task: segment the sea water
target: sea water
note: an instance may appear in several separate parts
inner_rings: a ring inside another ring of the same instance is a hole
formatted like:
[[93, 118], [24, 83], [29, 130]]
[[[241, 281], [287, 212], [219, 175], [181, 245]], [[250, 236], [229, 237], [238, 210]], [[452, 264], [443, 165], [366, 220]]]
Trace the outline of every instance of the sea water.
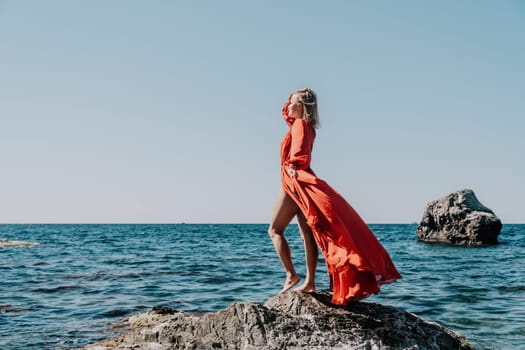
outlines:
[[[249, 301], [262, 302], [279, 292], [284, 280], [284, 273], [267, 233], [267, 224], [185, 224], [151, 225], [0, 225], [0, 238], [38, 242], [37, 246], [0, 248], [0, 350], [71, 349], [112, 336], [111, 325], [128, 315], [147, 311], [157, 305], [165, 305], [184, 311], [217, 311], [234, 302]], [[525, 349], [525, 225], [504, 225], [498, 245], [485, 247], [460, 247], [416, 242], [416, 225], [375, 224], [369, 226], [387, 250], [403, 277], [395, 283], [383, 286], [381, 293], [364, 300], [397, 307], [462, 333], [479, 349]], [[304, 253], [297, 226], [291, 224], [286, 232], [298, 272], [304, 276]], [[324, 261], [320, 258], [317, 275], [318, 290], [329, 288]]]

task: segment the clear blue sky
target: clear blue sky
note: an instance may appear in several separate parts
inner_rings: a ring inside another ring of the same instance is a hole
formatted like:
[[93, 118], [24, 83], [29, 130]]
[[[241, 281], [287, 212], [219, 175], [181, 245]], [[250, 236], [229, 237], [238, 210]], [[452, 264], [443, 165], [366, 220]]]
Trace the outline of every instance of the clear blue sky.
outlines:
[[138, 222], [267, 223], [279, 188], [279, 142], [287, 130], [279, 110], [290, 92], [308, 86], [318, 92], [321, 121], [311, 165], [318, 175], [343, 194], [368, 223], [419, 222], [427, 202], [462, 188], [473, 188], [481, 202], [494, 210], [504, 223], [525, 223], [525, 2], [519, 1], [154, 1], [0, 1], [0, 222], [28, 223], [43, 222]]

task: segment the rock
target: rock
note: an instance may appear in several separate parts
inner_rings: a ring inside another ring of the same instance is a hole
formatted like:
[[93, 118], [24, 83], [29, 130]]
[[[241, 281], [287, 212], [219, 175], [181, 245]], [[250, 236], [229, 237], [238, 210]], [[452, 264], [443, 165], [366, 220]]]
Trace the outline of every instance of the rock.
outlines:
[[429, 203], [426, 208], [421, 222], [418, 227], [416, 233], [419, 241], [447, 243], [458, 245], [477, 246], [483, 245], [498, 244], [497, 238], [501, 231], [502, 225], [501, 221], [491, 210], [480, 203], [471, 189], [465, 189], [450, 194]]
[[331, 295], [326, 292], [306, 293], [290, 292], [268, 299], [264, 305], [252, 302], [233, 303], [225, 309], [214, 313], [192, 314], [161, 308], [161, 314], [154, 311], [132, 317], [127, 320], [126, 325], [131, 331], [116, 338], [85, 346], [84, 350], [114, 350], [221, 349], [379, 349], [475, 349], [463, 336], [434, 323], [428, 322], [412, 314], [392, 307], [366, 302], [355, 302], [346, 307], [335, 306], [330, 303]]
[[11, 241], [3, 239], [0, 238], [0, 248], [3, 247], [13, 247], [28, 246], [32, 246], [37, 245], [39, 244], [35, 242], [19, 241]]

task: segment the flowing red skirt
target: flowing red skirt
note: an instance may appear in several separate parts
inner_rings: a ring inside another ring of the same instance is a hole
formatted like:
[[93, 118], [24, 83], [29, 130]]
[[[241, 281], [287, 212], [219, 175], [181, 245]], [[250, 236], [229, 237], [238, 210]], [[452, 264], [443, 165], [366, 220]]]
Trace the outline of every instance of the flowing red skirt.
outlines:
[[353, 300], [358, 300], [379, 292], [381, 284], [393, 282], [401, 277], [385, 249], [377, 239], [364, 221], [346, 200], [324, 181], [316, 177], [310, 169], [298, 170], [298, 177], [289, 177], [283, 166], [282, 174], [283, 188], [298, 205], [305, 216], [308, 224], [312, 231], [318, 246], [324, 256], [331, 279], [333, 291], [332, 303], [344, 305]]

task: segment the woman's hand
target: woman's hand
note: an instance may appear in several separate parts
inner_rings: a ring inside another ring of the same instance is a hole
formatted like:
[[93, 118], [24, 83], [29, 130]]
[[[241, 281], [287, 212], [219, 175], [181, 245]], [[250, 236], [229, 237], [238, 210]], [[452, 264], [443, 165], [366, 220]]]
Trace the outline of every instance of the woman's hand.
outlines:
[[288, 172], [289, 176], [293, 178], [297, 177], [297, 171], [293, 168], [289, 168], [287, 172]]
[[293, 94], [292, 93], [284, 104], [281, 110], [282, 115], [286, 118], [289, 118], [288, 113], [288, 106], [289, 106], [291, 102], [291, 98]]

